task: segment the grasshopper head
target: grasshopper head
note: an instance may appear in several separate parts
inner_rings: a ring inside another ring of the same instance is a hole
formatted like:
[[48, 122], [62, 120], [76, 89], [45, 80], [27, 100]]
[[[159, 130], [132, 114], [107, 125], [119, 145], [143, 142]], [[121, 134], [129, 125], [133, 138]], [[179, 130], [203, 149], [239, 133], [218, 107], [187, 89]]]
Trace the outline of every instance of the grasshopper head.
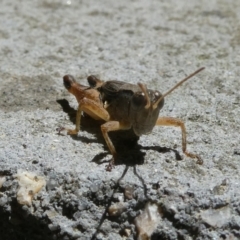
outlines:
[[192, 77], [201, 71], [204, 70], [204, 66], [193, 73], [189, 75], [179, 82], [172, 88], [162, 95], [159, 91], [148, 90], [144, 84], [139, 83], [138, 86], [140, 87], [141, 91], [137, 92], [134, 93], [131, 100], [130, 110], [132, 125], [135, 133], [139, 136], [151, 132], [158, 118], [158, 115], [160, 110], [163, 106], [164, 102], [164, 98], [168, 95], [174, 90], [185, 82]]
[[136, 135], [140, 136], [141, 135], [150, 133], [155, 125], [158, 118], [159, 112], [162, 107], [163, 107], [164, 103], [164, 98], [162, 98], [162, 94], [158, 91], [149, 90], [144, 84], [139, 83], [140, 91], [134, 93], [131, 99], [130, 106], [130, 112], [129, 110], [130, 115], [133, 125], [133, 129]]

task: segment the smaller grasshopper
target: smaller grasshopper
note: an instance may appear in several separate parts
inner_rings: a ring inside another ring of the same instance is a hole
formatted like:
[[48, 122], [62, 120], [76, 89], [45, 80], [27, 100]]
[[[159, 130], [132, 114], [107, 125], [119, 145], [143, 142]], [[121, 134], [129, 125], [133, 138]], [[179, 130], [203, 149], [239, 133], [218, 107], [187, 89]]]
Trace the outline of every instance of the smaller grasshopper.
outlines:
[[164, 104], [164, 98], [179, 86], [192, 77], [204, 69], [205, 68], [201, 68], [196, 71], [185, 78], [164, 94], [161, 94], [159, 91], [147, 89], [146, 85], [139, 83], [137, 85], [119, 81], [108, 81], [104, 82], [93, 76], [88, 77], [89, 88], [76, 83], [73, 78], [69, 75], [64, 76], [64, 84], [68, 91], [75, 95], [78, 101], [79, 105], [77, 113], [76, 126], [75, 130], [68, 130], [68, 134], [77, 134], [79, 130], [81, 115], [81, 111], [85, 112], [93, 118], [107, 121], [101, 127], [104, 138], [113, 157], [106, 169], [110, 172], [115, 162], [117, 155], [114, 145], [109, 137], [108, 132], [113, 131], [132, 129], [137, 136], [150, 133], [155, 126], [167, 126], [180, 127], [182, 132], [182, 150], [185, 155], [191, 158], [196, 158], [198, 164], [202, 164], [203, 162], [200, 156], [187, 151], [186, 144], [186, 129], [183, 121], [179, 119], [170, 117], [158, 117], [160, 111]]

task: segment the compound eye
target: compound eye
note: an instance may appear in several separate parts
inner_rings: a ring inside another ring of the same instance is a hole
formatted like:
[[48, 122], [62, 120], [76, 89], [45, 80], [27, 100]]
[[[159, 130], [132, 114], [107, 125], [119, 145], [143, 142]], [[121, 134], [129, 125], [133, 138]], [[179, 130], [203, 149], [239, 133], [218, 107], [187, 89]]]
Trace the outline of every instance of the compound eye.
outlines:
[[[162, 95], [159, 91], [155, 91], [154, 94], [153, 106], [154, 104], [156, 108], [158, 105], [159, 110], [160, 109], [163, 107], [164, 103], [164, 98], [162, 98]], [[160, 98], [161, 100], [159, 103]], [[157, 106], [156, 104], [157, 102]]]
[[145, 94], [141, 92], [142, 93], [137, 93], [133, 95], [132, 100], [133, 107], [138, 108], [146, 105], [146, 99]]
[[157, 101], [162, 95], [159, 91], [155, 91], [154, 94], [154, 98], [153, 102]]

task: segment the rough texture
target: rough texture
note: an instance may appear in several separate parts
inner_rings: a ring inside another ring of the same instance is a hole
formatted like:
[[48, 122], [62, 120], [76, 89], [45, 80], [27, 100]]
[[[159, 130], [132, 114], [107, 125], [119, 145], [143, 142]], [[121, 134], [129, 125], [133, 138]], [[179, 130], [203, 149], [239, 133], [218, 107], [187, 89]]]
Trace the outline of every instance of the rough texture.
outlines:
[[[0, 59], [0, 173], [1, 177], [0, 202], [0, 235], [3, 240], [42, 239], [137, 239], [137, 232], [134, 221], [146, 207], [148, 202], [156, 204], [161, 218], [150, 239], [240, 239], [239, 173], [240, 169], [240, 86], [239, 82], [240, 50], [240, 2], [232, 0], [171, 1], [125, 1], [101, 1], [85, 0], [81, 1], [35, 0], [16, 1], [12, 0], [3, 0], [1, 4], [0, 17]], [[129, 144], [116, 138], [117, 149], [121, 152], [123, 161], [110, 173], [104, 170], [110, 155], [100, 131], [100, 123], [84, 116], [79, 137], [61, 136], [57, 135], [56, 128], [60, 126], [73, 127], [77, 104], [75, 99], [63, 88], [62, 77], [66, 74], [72, 74], [84, 85], [89, 74], [96, 74], [105, 80], [116, 79], [132, 83], [143, 82], [150, 88], [165, 92], [178, 81], [201, 66], [205, 66], [206, 70], [186, 83], [166, 98], [161, 115], [178, 117], [185, 121], [188, 134], [188, 149], [202, 156], [204, 162], [203, 166], [196, 165], [192, 159], [188, 158], [178, 161], [173, 150], [182, 155], [180, 130], [171, 128], [155, 128], [152, 134], [140, 138], [137, 145], [130, 149]], [[18, 185], [14, 176], [19, 168], [45, 178], [47, 182], [46, 187], [35, 195], [31, 206], [19, 205], [16, 200]]]

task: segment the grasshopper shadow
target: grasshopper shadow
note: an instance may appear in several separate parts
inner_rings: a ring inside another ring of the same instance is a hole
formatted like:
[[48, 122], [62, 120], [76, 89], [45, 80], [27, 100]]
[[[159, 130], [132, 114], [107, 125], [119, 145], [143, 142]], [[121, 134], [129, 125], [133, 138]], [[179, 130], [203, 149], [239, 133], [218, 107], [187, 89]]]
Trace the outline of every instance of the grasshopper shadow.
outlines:
[[[112, 203], [114, 203], [114, 197], [115, 193], [120, 192], [124, 194], [124, 190], [120, 185], [120, 181], [123, 181], [124, 178], [129, 169], [129, 166], [125, 166], [125, 169], [124, 169], [122, 174], [115, 184], [112, 188], [113, 191], [110, 197], [109, 198], [101, 217], [99, 222], [91, 238], [91, 240], [95, 240], [98, 239], [97, 236], [100, 231], [101, 233], [101, 228], [105, 220], [110, 220], [113, 222], [115, 221], [119, 223], [120, 220], [121, 222], [121, 219], [119, 219], [119, 216], [109, 216], [108, 211]], [[134, 210], [136, 211], [143, 210], [144, 207], [147, 202], [151, 201], [151, 200], [148, 195], [147, 185], [146, 184], [143, 178], [138, 174], [136, 166], [134, 166], [133, 169], [133, 174], [138, 178], [142, 185], [144, 200], [143, 198], [142, 203], [137, 205]], [[132, 218], [129, 214], [128, 216], [128, 220], [133, 224], [134, 224], [134, 219], [136, 218]], [[136, 239], [136, 236], [133, 238]], [[127, 213], [127, 211], [124, 212]]]
[[[138, 143], [139, 137], [134, 134], [132, 130], [129, 130], [125, 131], [121, 131], [108, 133], [116, 149], [117, 153], [117, 159], [115, 163], [117, 165], [121, 165], [123, 164], [127, 166], [133, 166], [140, 165], [144, 164], [146, 152], [144, 151], [151, 150], [156, 151], [160, 153], [165, 153], [172, 152], [175, 154], [175, 158], [177, 161], [182, 160], [182, 158], [178, 151], [174, 149], [166, 147], [156, 146], [143, 146]], [[92, 160], [94, 162], [98, 164], [102, 164], [110, 161], [108, 160], [110, 159], [106, 159], [109, 154], [108, 151], [109, 151], [106, 145], [107, 144], [104, 144], [104, 148], [105, 148], [107, 152], [101, 153], [95, 156]]]
[[[109, 135], [115, 147], [118, 154], [116, 165], [120, 165], [123, 164], [127, 166], [131, 166], [140, 165], [144, 163], [146, 153], [141, 150], [151, 150], [156, 151], [161, 153], [174, 152], [176, 160], [180, 160], [182, 159], [178, 151], [174, 149], [165, 147], [157, 146], [143, 146], [138, 143], [139, 137], [135, 135], [132, 129], [128, 130], [114, 132], [110, 132]], [[108, 158], [109, 150], [103, 137], [101, 130], [101, 125], [105, 122], [95, 120], [90, 117], [86, 114], [81, 118], [81, 130], [86, 131], [92, 134], [97, 138], [92, 139], [82, 136], [78, 136], [72, 135], [71, 137], [75, 140], [80, 141], [86, 143], [101, 143], [104, 147], [105, 152], [96, 155], [91, 161], [100, 164], [107, 163], [110, 159]], [[76, 120], [76, 115], [77, 111], [69, 105], [69, 102], [65, 99], [56, 100], [59, 105], [60, 104], [64, 112], [68, 114], [70, 120], [74, 125]]]

